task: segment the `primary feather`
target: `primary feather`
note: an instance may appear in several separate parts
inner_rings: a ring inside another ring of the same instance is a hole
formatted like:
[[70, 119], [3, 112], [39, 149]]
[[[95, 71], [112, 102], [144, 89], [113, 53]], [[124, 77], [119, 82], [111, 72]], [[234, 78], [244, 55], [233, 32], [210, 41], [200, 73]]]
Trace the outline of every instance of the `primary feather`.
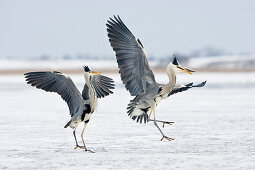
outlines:
[[116, 54], [117, 61], [121, 78], [121, 79], [125, 85], [126, 89], [127, 89], [133, 97], [140, 94], [145, 93], [146, 89], [151, 85], [155, 85], [156, 83], [153, 73], [150, 68], [142, 45], [139, 39], [138, 42], [135, 37], [131, 32], [125, 25], [120, 18], [114, 16], [114, 19], [110, 18], [107, 24], [107, 28], [109, 40], [112, 47]]
[[52, 71], [54, 72], [49, 71], [46, 71], [42, 72], [32, 72], [26, 73], [24, 74], [26, 79], [27, 83], [40, 89], [42, 89], [48, 92], [55, 92], [59, 94], [64, 101], [68, 104], [70, 115], [72, 116], [81, 109], [84, 109], [84, 101], [79, 91], [74, 84], [70, 77], [61, 73], [62, 72]]

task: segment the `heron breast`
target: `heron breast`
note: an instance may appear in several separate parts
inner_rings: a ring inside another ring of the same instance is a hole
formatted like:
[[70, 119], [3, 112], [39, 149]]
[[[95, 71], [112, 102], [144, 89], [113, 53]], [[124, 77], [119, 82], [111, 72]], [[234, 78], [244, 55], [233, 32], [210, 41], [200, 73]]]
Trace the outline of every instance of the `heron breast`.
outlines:
[[91, 117], [89, 116], [89, 117], [87, 116], [93, 114], [92, 113], [92, 112], [91, 108], [89, 104], [85, 104], [85, 110], [84, 108], [83, 112], [81, 116], [81, 120], [84, 121], [85, 119], [85, 121], [89, 119]]
[[85, 114], [85, 117], [83, 121], [88, 121], [90, 118], [92, 114], [93, 113], [88, 113], [90, 114]]

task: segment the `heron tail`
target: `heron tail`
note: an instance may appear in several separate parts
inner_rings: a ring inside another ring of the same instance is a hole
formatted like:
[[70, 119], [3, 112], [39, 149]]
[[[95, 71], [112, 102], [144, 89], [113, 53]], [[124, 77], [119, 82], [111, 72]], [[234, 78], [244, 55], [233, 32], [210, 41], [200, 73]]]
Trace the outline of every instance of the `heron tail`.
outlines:
[[128, 112], [128, 117], [129, 115], [132, 119], [137, 121], [138, 124], [140, 121], [140, 124], [144, 122], [145, 123], [146, 123], [150, 120], [148, 120], [149, 118], [147, 113], [150, 109], [150, 107], [146, 108], [139, 108], [136, 103], [131, 100], [131, 103], [129, 103], [127, 109], [128, 109], [127, 114]]

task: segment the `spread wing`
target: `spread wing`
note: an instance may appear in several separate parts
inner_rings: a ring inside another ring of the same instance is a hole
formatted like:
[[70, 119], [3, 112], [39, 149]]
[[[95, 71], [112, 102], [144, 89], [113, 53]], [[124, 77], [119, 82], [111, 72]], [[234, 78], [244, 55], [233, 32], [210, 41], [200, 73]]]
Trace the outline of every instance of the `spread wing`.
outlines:
[[113, 79], [109, 78], [109, 77], [98, 74], [91, 77], [91, 83], [93, 86], [96, 92], [97, 96], [97, 98], [101, 98], [102, 96], [102, 98], [106, 96], [109, 96], [107, 95], [114, 93], [109, 89], [114, 89], [114, 83]]
[[27, 82], [27, 84], [31, 84], [31, 86], [34, 86], [40, 89], [42, 89], [48, 92], [55, 92], [59, 94], [62, 98], [67, 103], [69, 108], [70, 114], [72, 116], [80, 109], [84, 109], [84, 101], [79, 91], [74, 84], [70, 77], [63, 74], [59, 72], [54, 71], [54, 72], [47, 71], [45, 72], [29, 72], [24, 74]]
[[206, 83], [206, 81], [205, 81], [201, 83], [196, 85], [193, 85], [193, 82], [186, 85], [183, 85], [179, 87], [175, 87], [168, 95], [168, 98], [171, 94], [172, 95], [176, 93], [182, 92], [194, 87], [203, 87]]
[[126, 89], [129, 91], [132, 96], [135, 96], [145, 92], [148, 86], [157, 84], [154, 77], [153, 73], [149, 66], [144, 50], [143, 46], [139, 39], [136, 40], [135, 36], [129, 30], [122, 21], [118, 15], [118, 18], [114, 16], [114, 19], [110, 18], [110, 19], [106, 25], [109, 39], [111, 45], [116, 54], [117, 61], [121, 78], [121, 79], [125, 85]]

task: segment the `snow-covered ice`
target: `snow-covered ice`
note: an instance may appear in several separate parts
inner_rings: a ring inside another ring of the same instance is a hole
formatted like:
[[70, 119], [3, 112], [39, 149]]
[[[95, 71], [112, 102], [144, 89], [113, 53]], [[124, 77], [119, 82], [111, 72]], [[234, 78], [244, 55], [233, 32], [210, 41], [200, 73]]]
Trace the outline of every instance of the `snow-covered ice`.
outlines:
[[[118, 74], [107, 75], [116, 79], [116, 88], [113, 95], [99, 100], [98, 110], [93, 114], [85, 132], [85, 141], [88, 148], [93, 150], [97, 153], [89, 153], [79, 149], [74, 150], [75, 142], [70, 128], [64, 130], [65, 123], [70, 119], [67, 105], [57, 94], [44, 92], [26, 84], [22, 75], [8, 75], [0, 76], [0, 169], [255, 169], [255, 95], [255, 73], [196, 73], [190, 76], [185, 74], [177, 75], [178, 83], [187, 83], [193, 81], [197, 83], [207, 80], [207, 85], [202, 88], [196, 88], [174, 95], [160, 103], [157, 108], [157, 118], [163, 120], [174, 121], [175, 123], [162, 129], [166, 135], [175, 139], [174, 141], [160, 141], [161, 136], [153, 123], [139, 125], [127, 116], [126, 107], [131, 98], [121, 83]], [[70, 75], [81, 90], [84, 82], [83, 75]], [[160, 74], [156, 74], [157, 81], [166, 82], [167, 76]], [[77, 132], [80, 134], [82, 124]], [[77, 135], [80, 142], [80, 135]]]

